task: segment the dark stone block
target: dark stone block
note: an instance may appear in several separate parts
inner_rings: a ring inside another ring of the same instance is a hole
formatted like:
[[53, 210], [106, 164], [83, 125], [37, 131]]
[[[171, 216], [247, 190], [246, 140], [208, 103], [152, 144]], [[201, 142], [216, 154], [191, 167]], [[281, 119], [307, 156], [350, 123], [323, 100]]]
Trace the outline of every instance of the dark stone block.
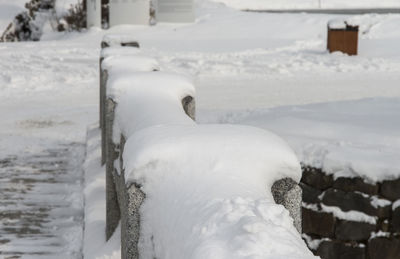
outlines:
[[336, 238], [341, 240], [348, 241], [357, 241], [366, 240], [370, 237], [371, 233], [375, 231], [376, 229], [376, 225], [369, 224], [364, 222], [346, 221], [342, 220], [344, 221], [338, 221], [336, 225], [335, 234]]
[[392, 231], [398, 233], [400, 233], [400, 207], [398, 207], [393, 211], [392, 218]]
[[323, 241], [317, 250], [316, 255], [320, 256], [321, 258], [322, 259], [365, 259], [365, 255], [366, 253], [365, 248], [361, 247], [356, 247], [336, 241]]
[[390, 224], [388, 219], [384, 219], [386, 220], [378, 220], [378, 231], [386, 232], [390, 232]]
[[324, 190], [332, 186], [333, 182], [333, 177], [330, 175], [326, 175], [321, 169], [307, 166], [303, 166], [302, 171], [303, 169], [303, 173], [302, 177], [301, 182], [305, 183], [315, 188], [322, 190]]
[[340, 190], [332, 189], [328, 189], [324, 194], [324, 196], [322, 200], [323, 204], [330, 206], [336, 206], [340, 208], [344, 211], [348, 211], [353, 210], [363, 212], [367, 214], [372, 216], [376, 216], [381, 218], [385, 218], [389, 217], [391, 212], [390, 205], [384, 207], [380, 207], [376, 208], [372, 206], [370, 197], [364, 197], [361, 193], [345, 192]]
[[391, 239], [380, 237], [372, 239], [368, 241], [368, 251], [369, 259], [400, 259], [400, 240], [398, 239]]
[[322, 191], [321, 191], [306, 184], [302, 183], [300, 183], [300, 187], [301, 187], [303, 192], [301, 193], [303, 194], [302, 197], [303, 202], [310, 203], [319, 203], [320, 201], [321, 200], [317, 197], [322, 194]]
[[384, 181], [382, 182], [381, 187], [381, 195], [390, 200], [394, 201], [400, 199], [400, 179], [396, 179], [398, 180]]
[[313, 234], [318, 235], [322, 237], [333, 237], [334, 233], [335, 219], [331, 213], [319, 212], [314, 211], [309, 209], [303, 208], [302, 213], [302, 220], [303, 233], [309, 234]]
[[374, 185], [366, 183], [360, 177], [352, 178], [338, 177], [333, 183], [333, 188], [342, 190], [346, 192], [352, 192], [357, 191], [368, 194], [373, 195], [374, 195], [378, 194], [379, 188], [378, 184]]

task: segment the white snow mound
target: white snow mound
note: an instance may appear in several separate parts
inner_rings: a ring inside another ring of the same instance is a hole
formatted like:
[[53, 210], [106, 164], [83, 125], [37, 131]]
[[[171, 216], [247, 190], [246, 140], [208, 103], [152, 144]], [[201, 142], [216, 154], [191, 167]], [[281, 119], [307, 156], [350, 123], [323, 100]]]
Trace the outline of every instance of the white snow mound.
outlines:
[[185, 96], [195, 96], [195, 90], [191, 80], [180, 75], [170, 73], [160, 72], [122, 73], [112, 73], [109, 78], [107, 88], [109, 96], [118, 103], [116, 110], [116, 116], [114, 126], [114, 139], [118, 144], [121, 132], [127, 138], [138, 130], [157, 125], [173, 124], [184, 125], [194, 125], [195, 123], [184, 113], [181, 102]]
[[300, 165], [295, 155], [285, 142], [275, 135], [264, 130], [247, 126], [221, 125], [161, 125], [144, 129], [134, 133], [127, 141], [124, 148], [125, 175], [127, 183], [135, 182], [141, 184], [146, 197], [141, 209], [141, 229], [140, 252], [143, 258], [260, 258], [314, 258], [293, 225], [293, 221], [288, 212], [283, 206], [275, 204], [270, 190], [272, 185], [277, 180], [288, 176], [299, 182], [301, 175]]

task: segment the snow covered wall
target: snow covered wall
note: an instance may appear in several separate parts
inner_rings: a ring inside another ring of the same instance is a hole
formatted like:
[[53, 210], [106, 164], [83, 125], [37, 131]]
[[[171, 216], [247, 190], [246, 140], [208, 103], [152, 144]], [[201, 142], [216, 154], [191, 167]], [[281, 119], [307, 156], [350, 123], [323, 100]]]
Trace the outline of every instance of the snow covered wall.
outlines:
[[190, 79], [179, 75], [162, 72], [141, 72], [127, 69], [139, 56], [134, 55], [126, 57], [108, 57], [107, 68], [105, 129], [106, 133], [106, 166], [108, 181], [115, 181], [115, 190], [108, 189], [107, 194], [118, 193], [109, 208], [119, 209], [112, 214], [117, 219], [121, 218], [121, 253], [123, 258], [157, 258], [314, 258], [300, 236], [300, 210], [301, 192], [297, 184], [301, 176], [300, 165], [294, 153], [282, 139], [267, 131], [247, 126], [221, 125], [197, 125], [194, 121], [194, 99], [195, 91]]

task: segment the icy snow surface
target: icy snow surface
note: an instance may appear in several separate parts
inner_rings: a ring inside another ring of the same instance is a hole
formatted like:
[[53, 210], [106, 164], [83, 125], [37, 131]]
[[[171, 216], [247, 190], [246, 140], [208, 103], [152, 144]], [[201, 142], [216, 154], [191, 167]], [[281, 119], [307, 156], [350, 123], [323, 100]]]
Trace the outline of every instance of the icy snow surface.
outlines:
[[81, 43], [58, 41], [59, 42], [7, 43], [0, 44], [1, 67], [0, 78], [0, 206], [1, 221], [0, 228], [1, 237], [0, 248], [0, 258], [17, 255], [23, 258], [80, 258], [82, 254], [83, 215], [82, 174], [81, 166], [85, 153], [84, 146], [86, 125], [95, 118], [97, 110], [95, 97], [98, 90], [92, 87], [97, 84], [97, 71], [98, 49], [93, 49], [87, 42], [84, 50]]
[[360, 222], [364, 222], [372, 224], [376, 224], [376, 218], [374, 217], [358, 211], [351, 210], [346, 212], [341, 210], [339, 207], [331, 206], [327, 206], [323, 204], [321, 204], [322, 208], [322, 211], [330, 213], [332, 213], [335, 217], [343, 220]]

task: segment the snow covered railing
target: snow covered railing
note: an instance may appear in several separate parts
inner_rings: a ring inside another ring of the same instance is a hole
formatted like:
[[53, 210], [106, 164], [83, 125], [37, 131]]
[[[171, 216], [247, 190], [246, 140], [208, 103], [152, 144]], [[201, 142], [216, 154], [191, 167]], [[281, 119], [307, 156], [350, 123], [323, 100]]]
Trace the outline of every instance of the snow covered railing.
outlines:
[[301, 169], [296, 157], [289, 147], [278, 137], [266, 131], [252, 127], [227, 125], [198, 125], [194, 122], [195, 114], [195, 90], [190, 80], [182, 76], [158, 71], [155, 60], [135, 54], [121, 56], [117, 54], [104, 59], [102, 67], [106, 72], [105, 86], [104, 121], [106, 164], [107, 240], [121, 221], [121, 258], [144, 258], [235, 258], [239, 255], [280, 256], [284, 258], [313, 258], [297, 232], [301, 232], [301, 190], [298, 184], [301, 177]]
[[100, 72], [100, 89], [99, 116], [100, 114], [99, 124], [102, 131], [102, 164], [105, 164], [105, 136], [106, 134], [104, 129], [105, 117], [106, 91], [106, 84], [108, 77], [109, 69], [115, 69], [118, 71], [136, 72], [134, 71], [155, 71], [159, 69], [159, 65], [155, 60], [139, 55], [139, 44], [129, 36], [125, 35], [106, 35], [101, 44], [102, 49], [99, 62]]

